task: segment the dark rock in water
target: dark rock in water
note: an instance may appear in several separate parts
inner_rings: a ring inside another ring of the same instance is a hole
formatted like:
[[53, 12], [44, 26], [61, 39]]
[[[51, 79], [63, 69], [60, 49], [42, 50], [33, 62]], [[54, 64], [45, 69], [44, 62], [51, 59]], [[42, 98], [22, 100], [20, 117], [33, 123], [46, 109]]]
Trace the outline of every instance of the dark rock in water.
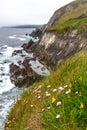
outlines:
[[24, 35], [28, 36], [30, 34], [27, 33]]
[[40, 38], [42, 34], [42, 30], [38, 28], [35, 29], [37, 30], [35, 30], [29, 35], [35, 38], [36, 37]]
[[21, 67], [16, 65], [13, 63], [10, 65], [10, 76], [11, 80], [16, 86], [21, 87], [25, 86], [26, 87], [33, 84], [35, 81], [38, 81], [43, 77], [35, 73], [32, 69], [29, 64], [29, 59], [26, 59], [26, 57], [22, 65], [23, 67], [22, 69]]
[[0, 82], [3, 82], [3, 80], [0, 80]]
[[17, 63], [20, 65], [22, 65], [22, 61], [20, 59]]
[[0, 55], [2, 55], [4, 54], [0, 52]]
[[12, 56], [19, 54], [22, 54], [22, 50], [15, 50], [12, 54]]
[[24, 43], [22, 46], [24, 50], [26, 50], [30, 48], [34, 42], [32, 39], [27, 43]]
[[5, 74], [6, 73], [2, 73], [1, 76], [4, 76]]

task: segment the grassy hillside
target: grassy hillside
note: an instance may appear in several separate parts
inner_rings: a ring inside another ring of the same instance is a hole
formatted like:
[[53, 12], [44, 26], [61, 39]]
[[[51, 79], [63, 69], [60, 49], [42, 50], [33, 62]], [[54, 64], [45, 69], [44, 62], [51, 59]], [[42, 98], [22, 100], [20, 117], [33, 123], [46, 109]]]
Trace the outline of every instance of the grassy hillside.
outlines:
[[45, 78], [39, 82], [34, 84], [33, 86], [29, 88], [29, 90], [23, 93], [20, 100], [19, 100], [11, 111], [8, 117], [8, 120], [5, 125], [5, 130], [87, 130], [87, 52], [85, 51], [77, 54], [76, 54], [68, 59], [63, 63], [56, 68], [54, 72], [52, 72], [50, 76]]
[[87, 4], [84, 4], [80, 6], [67, 13], [66, 13], [60, 17], [56, 23], [50, 27], [47, 28], [47, 31], [55, 31], [61, 33], [62, 32], [63, 33], [68, 30], [77, 29], [79, 30], [77, 31], [83, 31], [87, 26]]

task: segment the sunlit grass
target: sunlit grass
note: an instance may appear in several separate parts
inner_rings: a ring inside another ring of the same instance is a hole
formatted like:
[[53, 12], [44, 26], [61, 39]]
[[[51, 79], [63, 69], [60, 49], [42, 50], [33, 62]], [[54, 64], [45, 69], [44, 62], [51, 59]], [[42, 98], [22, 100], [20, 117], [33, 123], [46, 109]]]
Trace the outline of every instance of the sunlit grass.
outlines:
[[8, 119], [5, 125], [5, 130], [86, 130], [87, 126], [87, 52], [85, 51], [86, 52], [81, 52], [77, 54], [70, 58], [61, 65], [56, 67], [55, 71], [51, 73], [51, 75], [50, 76], [45, 78], [39, 82], [34, 84], [33, 86], [29, 88], [29, 90], [23, 93], [20, 100], [19, 100], [11, 111], [8, 117]]

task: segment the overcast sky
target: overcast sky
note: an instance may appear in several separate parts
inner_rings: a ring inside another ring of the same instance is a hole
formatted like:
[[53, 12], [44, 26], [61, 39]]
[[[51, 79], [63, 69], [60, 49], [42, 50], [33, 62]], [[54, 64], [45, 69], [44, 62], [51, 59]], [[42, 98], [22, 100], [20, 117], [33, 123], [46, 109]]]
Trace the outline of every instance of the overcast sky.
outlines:
[[74, 0], [0, 0], [0, 25], [10, 25], [14, 24], [12, 25], [21, 24], [44, 24], [48, 22], [50, 18], [53, 14], [55, 10], [68, 3]]

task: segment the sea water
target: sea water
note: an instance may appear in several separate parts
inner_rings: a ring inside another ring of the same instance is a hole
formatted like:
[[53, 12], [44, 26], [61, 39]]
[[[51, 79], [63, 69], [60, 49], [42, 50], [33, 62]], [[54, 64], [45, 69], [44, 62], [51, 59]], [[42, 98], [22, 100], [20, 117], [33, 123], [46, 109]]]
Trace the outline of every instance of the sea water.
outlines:
[[19, 49], [21, 49], [21, 45], [28, 42], [30, 38], [29, 35], [25, 35], [31, 33], [33, 29], [26, 29], [10, 28], [0, 28], [0, 130], [3, 130], [4, 122], [9, 111], [13, 103], [19, 96], [23, 91], [23, 89], [22, 88], [18, 88], [13, 84], [11, 83], [10, 78], [9, 69], [9, 65], [13, 62], [17, 62], [15, 61], [19, 58], [18, 57], [14, 58], [12, 56], [13, 51]]

